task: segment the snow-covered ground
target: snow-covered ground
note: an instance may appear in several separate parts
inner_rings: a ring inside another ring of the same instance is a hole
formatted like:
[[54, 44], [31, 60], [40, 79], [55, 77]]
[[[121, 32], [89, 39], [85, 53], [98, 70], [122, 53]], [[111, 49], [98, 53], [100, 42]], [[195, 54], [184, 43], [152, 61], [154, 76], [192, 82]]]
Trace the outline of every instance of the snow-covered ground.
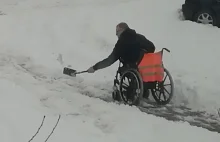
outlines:
[[[181, 122], [177, 123], [140, 112], [137, 108], [106, 102], [96, 98], [110, 98], [111, 94], [103, 88], [111, 91], [112, 83], [118, 63], [110, 67], [91, 74], [85, 74], [72, 78], [62, 75], [63, 67], [69, 65], [78, 70], [84, 70], [107, 56], [112, 50], [116, 41], [115, 30], [115, 25], [123, 20], [138, 32], [143, 34], [155, 43], [158, 51], [163, 47], [170, 49], [171, 53], [165, 53], [164, 58], [165, 65], [172, 74], [175, 82], [175, 95], [171, 103], [178, 105], [185, 105], [193, 109], [204, 110], [217, 115], [216, 109], [220, 107], [219, 69], [217, 64], [220, 49], [218, 49], [220, 30], [216, 27], [200, 25], [192, 22], [179, 20], [177, 11], [184, 1], [178, 0], [167, 1], [143, 0], [123, 0], [119, 2], [114, 0], [105, 1], [99, 0], [34, 0], [0, 0], [0, 11], [5, 14], [0, 15], [0, 78], [1, 96], [0, 103], [1, 114], [0, 121], [1, 129], [0, 142], [18, 142], [28, 141], [34, 134], [40, 125], [44, 115], [47, 115], [44, 124], [34, 141], [44, 141], [52, 130], [60, 113], [61, 118], [57, 127], [48, 141], [92, 141], [96, 142], [111, 141], [125, 142], [136, 141], [149, 141], [156, 142], [163, 141], [196, 142], [219, 141], [220, 135], [216, 132], [211, 132], [205, 129], [190, 126], [187, 122]], [[89, 93], [91, 97], [85, 96]]]

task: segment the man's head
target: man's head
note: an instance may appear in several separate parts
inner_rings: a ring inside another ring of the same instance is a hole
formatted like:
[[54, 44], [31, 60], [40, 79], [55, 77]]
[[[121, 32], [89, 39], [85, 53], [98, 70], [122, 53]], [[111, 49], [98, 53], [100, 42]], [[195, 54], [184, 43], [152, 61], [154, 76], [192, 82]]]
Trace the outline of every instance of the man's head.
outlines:
[[116, 34], [118, 37], [119, 38], [123, 31], [129, 28], [129, 26], [124, 22], [119, 23], [116, 27]]

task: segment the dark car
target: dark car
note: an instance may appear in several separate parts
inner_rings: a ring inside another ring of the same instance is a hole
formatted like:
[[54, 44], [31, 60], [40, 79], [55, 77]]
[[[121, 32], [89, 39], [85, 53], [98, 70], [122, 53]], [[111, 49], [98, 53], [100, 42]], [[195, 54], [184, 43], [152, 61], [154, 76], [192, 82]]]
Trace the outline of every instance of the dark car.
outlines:
[[211, 25], [216, 26], [220, 27], [220, 0], [185, 0], [185, 2], [182, 6], [182, 13], [184, 17], [185, 20], [188, 20], [193, 21], [198, 23], [207, 24], [213, 24]]

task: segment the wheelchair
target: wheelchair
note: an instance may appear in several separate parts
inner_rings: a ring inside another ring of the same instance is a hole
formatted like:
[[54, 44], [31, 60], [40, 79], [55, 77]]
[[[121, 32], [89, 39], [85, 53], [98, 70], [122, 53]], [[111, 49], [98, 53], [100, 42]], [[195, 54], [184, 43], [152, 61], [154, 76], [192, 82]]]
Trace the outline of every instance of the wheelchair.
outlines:
[[[167, 52], [171, 52], [167, 48], [163, 48], [161, 51], [153, 53], [146, 53], [148, 54], [152, 54], [153, 56], [159, 52], [161, 56], [160, 60], [162, 68], [163, 74], [161, 78], [161, 80], [157, 81], [158, 80], [152, 81], [143, 81], [143, 75], [142, 75], [137, 67], [128, 67], [122, 66], [121, 67], [122, 63], [120, 60], [119, 65], [119, 66], [115, 76], [113, 88], [112, 96], [115, 101], [123, 102], [124, 104], [133, 105], [139, 106], [141, 100], [146, 101], [149, 99], [150, 94], [151, 94], [158, 105], [164, 105], [168, 104], [171, 100], [173, 96], [174, 90], [174, 83], [171, 75], [167, 69], [165, 68], [162, 60], [163, 52], [165, 49]], [[171, 86], [170, 87], [169, 91], [164, 87], [169, 86]], [[152, 62], [154, 61], [150, 61], [148, 62]], [[165, 82], [168, 81], [169, 83]], [[150, 59], [153, 60], [155, 59]]]

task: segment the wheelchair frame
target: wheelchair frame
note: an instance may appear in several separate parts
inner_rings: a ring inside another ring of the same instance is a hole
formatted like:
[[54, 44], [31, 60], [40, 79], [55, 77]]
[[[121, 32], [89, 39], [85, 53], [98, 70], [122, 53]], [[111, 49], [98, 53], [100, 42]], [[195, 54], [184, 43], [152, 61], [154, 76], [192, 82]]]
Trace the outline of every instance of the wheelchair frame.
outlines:
[[[122, 62], [119, 62], [119, 66], [115, 76], [112, 95], [113, 99], [121, 102], [121, 101], [125, 103], [125, 104], [134, 105], [139, 105], [141, 100], [147, 101], [151, 91], [151, 94], [158, 105], [164, 105], [168, 104], [171, 100], [173, 96], [174, 90], [174, 83], [171, 75], [167, 69], [165, 68], [163, 63], [162, 63], [164, 70], [164, 78], [162, 82], [143, 82], [142, 78], [138, 70], [134, 68], [126, 67], [121, 67]], [[130, 73], [130, 77], [133, 76], [133, 81], [131, 78], [130, 81], [136, 82], [134, 87], [133, 83], [131, 86], [127, 85], [124, 84], [123, 80], [127, 75], [128, 77]], [[164, 47], [161, 51], [163, 57], [163, 50], [165, 50], [169, 53], [171, 51]], [[170, 92], [164, 87], [168, 85], [172, 86], [171, 87]], [[164, 84], [168, 76], [170, 83], [171, 84]], [[170, 96], [166, 97], [165, 92]], [[144, 98], [143, 97], [144, 93], [147, 93]], [[161, 96], [163, 96], [164, 100], [161, 100]], [[132, 93], [131, 92], [133, 93], [129, 95], [128, 93]], [[129, 97], [131, 101], [129, 101]], [[125, 89], [125, 91], [122, 90]]]

